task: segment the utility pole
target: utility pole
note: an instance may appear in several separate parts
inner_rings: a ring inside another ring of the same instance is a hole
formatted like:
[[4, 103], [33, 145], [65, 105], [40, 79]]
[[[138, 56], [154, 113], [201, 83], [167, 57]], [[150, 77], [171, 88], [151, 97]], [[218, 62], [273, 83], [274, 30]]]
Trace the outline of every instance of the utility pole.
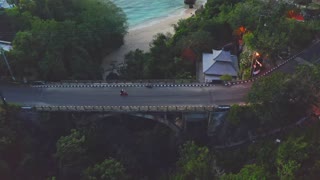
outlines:
[[250, 78], [252, 78], [253, 74], [253, 63], [255, 59], [255, 57], [254, 59], [255, 53], [253, 53], [251, 59], [250, 72]]
[[8, 62], [3, 49], [1, 47], [0, 49], [0, 55], [1, 53], [3, 57], [8, 69], [12, 79], [14, 82], [16, 80], [14, 76], [13, 75], [11, 68]]

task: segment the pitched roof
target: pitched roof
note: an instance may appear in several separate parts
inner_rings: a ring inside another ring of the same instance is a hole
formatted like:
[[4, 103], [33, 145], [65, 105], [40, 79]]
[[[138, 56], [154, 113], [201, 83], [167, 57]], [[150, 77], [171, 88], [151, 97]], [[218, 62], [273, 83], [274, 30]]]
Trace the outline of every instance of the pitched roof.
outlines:
[[214, 63], [213, 58], [213, 54], [205, 53], [203, 53], [202, 62], [203, 60], [203, 72], [207, 71], [212, 65]]
[[6, 0], [0, 0], [0, 8], [11, 8], [14, 6], [9, 4], [9, 2], [8, 4]]
[[6, 51], [8, 51], [12, 49], [11, 42], [3, 41], [0, 40], [0, 51], [2, 49]]
[[237, 57], [232, 55], [231, 55], [229, 51], [218, 50], [213, 50], [213, 54], [203, 53], [203, 73], [207, 75], [221, 75], [228, 74], [232, 76], [237, 76], [237, 70], [238, 72], [237, 63]]
[[213, 59], [217, 61], [219, 61], [232, 62], [231, 55], [232, 54], [228, 51], [218, 50], [213, 50]]
[[204, 74], [217, 75], [221, 75], [228, 74], [232, 76], [237, 76], [237, 73], [235, 69], [232, 64], [228, 63], [229, 62], [224, 62], [216, 61], [209, 69], [204, 72]]

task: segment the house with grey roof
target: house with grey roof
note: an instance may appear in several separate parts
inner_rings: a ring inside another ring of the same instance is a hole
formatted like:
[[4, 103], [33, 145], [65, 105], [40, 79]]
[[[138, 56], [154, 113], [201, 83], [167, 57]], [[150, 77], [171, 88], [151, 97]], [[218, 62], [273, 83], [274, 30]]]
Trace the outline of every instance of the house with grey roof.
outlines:
[[5, 41], [0, 40], [0, 52], [2, 50], [6, 51], [10, 51], [12, 48], [11, 42]]
[[0, 0], [0, 8], [6, 8], [4, 9], [9, 8], [11, 8], [15, 6], [10, 4], [5, 0]]
[[238, 64], [238, 60], [236, 56], [232, 55], [229, 51], [219, 50], [213, 50], [213, 53], [203, 53], [202, 61], [203, 71], [205, 82], [211, 82], [215, 80], [220, 80], [220, 77], [227, 74], [232, 76], [235, 79], [237, 77], [239, 69]]

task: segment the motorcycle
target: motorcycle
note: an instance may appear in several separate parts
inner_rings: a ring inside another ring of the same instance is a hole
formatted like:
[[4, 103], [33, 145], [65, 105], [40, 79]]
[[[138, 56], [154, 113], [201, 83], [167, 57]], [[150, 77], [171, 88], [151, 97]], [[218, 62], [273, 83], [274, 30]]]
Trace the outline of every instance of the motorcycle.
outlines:
[[126, 92], [120, 92], [120, 96], [128, 96], [128, 93]]

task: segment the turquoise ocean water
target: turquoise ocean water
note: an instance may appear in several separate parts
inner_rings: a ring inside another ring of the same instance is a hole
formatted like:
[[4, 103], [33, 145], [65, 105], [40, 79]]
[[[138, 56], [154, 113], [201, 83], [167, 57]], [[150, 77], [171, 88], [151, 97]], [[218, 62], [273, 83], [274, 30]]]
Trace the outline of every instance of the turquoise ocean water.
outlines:
[[[123, 9], [123, 10], [127, 16], [129, 27], [133, 27], [141, 24], [144, 22], [150, 21], [163, 17], [167, 17], [182, 10], [186, 7], [183, 0], [110, 0], [114, 3], [119, 7]], [[204, 0], [197, 0], [201, 2], [206, 1]]]

